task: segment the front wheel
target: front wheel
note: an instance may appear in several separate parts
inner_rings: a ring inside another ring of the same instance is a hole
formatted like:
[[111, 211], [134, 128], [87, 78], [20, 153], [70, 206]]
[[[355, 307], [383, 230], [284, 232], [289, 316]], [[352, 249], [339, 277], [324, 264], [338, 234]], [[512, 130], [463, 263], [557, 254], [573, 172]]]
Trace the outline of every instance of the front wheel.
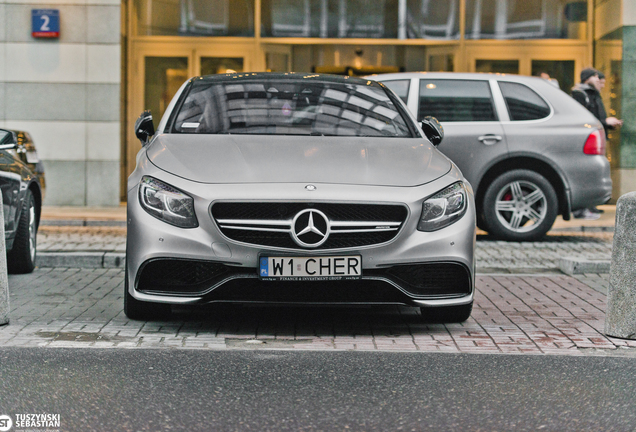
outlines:
[[496, 178], [486, 189], [483, 202], [483, 214], [490, 233], [497, 237], [513, 241], [534, 241], [544, 236], [552, 226], [558, 213], [558, 201], [556, 193], [552, 185], [545, 177], [531, 170], [518, 169], [507, 172]]
[[23, 204], [19, 221], [12, 249], [7, 255], [7, 269], [9, 273], [18, 274], [30, 273], [34, 270], [36, 257], [37, 223], [35, 201], [31, 190], [27, 190]]

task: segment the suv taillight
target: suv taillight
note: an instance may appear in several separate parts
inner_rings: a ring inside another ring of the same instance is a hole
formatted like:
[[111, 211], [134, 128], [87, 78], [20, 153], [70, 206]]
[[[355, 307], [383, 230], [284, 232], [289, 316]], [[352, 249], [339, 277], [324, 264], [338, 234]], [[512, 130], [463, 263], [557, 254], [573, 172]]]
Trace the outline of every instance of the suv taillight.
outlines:
[[605, 137], [604, 132], [600, 130], [596, 130], [589, 135], [585, 143], [583, 150], [584, 154], [591, 155], [605, 155]]

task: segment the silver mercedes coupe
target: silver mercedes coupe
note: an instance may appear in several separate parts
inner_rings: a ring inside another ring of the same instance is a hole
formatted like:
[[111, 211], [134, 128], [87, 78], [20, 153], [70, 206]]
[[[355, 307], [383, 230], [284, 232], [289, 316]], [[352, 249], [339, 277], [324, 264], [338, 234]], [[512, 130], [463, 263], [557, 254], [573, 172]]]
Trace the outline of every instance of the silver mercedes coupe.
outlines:
[[167, 108], [155, 132], [150, 113], [145, 111], [134, 126], [143, 146], [137, 157], [137, 167], [128, 180], [128, 220], [124, 311], [130, 319], [159, 319], [171, 314], [171, 306], [223, 302], [282, 304], [395, 304], [419, 307], [424, 321], [464, 322], [471, 314], [474, 291], [475, 209], [472, 189], [454, 164], [436, 149], [444, 133], [435, 119], [425, 119], [419, 126], [400, 99], [383, 84], [363, 79], [315, 74], [244, 73], [195, 77], [184, 83]]

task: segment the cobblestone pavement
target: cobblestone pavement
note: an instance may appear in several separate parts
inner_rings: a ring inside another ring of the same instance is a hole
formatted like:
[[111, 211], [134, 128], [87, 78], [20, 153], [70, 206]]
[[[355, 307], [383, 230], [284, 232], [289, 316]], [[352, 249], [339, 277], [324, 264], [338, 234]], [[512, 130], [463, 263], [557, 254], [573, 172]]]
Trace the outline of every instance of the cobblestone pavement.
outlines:
[[[558, 271], [558, 260], [566, 256], [581, 258], [610, 261], [613, 233], [605, 231], [552, 231], [543, 241], [519, 243], [496, 241], [485, 235], [478, 235], [476, 254], [478, 273], [502, 273]], [[125, 252], [126, 227], [88, 227], [42, 226], [38, 233], [38, 252]]]
[[41, 268], [29, 275], [11, 275], [9, 279], [11, 300], [11, 324], [0, 328], [0, 346], [94, 347], [101, 348], [250, 349], [360, 350], [581, 355], [623, 355], [636, 357], [636, 342], [606, 337], [602, 335], [608, 275], [584, 275], [573, 277], [562, 275], [478, 275], [475, 307], [471, 318], [463, 324], [422, 324], [415, 308], [390, 306], [374, 307], [302, 307], [208, 306], [176, 309], [172, 320], [161, 322], [130, 321], [123, 315], [123, 271], [119, 269], [72, 269]]
[[50, 226], [45, 226], [39, 227], [37, 238], [37, 242], [38, 252], [63, 252], [78, 251], [101, 252], [125, 252], [126, 234], [126, 227], [114, 227], [106, 226], [102, 227]]

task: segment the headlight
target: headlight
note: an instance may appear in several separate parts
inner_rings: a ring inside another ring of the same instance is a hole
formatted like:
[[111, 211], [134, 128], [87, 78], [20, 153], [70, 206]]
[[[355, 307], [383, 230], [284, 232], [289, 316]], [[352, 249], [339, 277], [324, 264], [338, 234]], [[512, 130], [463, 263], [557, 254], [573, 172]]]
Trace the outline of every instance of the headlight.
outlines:
[[445, 227], [455, 222], [465, 214], [467, 209], [467, 193], [465, 185], [460, 181], [446, 188], [424, 201], [422, 208], [422, 213], [417, 230], [422, 231], [431, 232]]
[[161, 220], [173, 225], [184, 228], [194, 228], [198, 226], [198, 222], [194, 210], [194, 199], [173, 187], [152, 177], [144, 176], [140, 182], [139, 193], [139, 199], [142, 206], [149, 214]]

